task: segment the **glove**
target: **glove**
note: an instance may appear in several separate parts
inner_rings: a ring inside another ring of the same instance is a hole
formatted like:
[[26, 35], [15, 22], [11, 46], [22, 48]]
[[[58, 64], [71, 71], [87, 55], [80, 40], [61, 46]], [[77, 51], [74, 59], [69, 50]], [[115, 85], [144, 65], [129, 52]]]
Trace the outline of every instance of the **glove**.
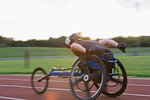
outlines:
[[124, 53], [127, 51], [125, 51], [126, 47], [126, 44], [121, 42], [121, 43], [118, 44], [117, 47], [119, 49]]

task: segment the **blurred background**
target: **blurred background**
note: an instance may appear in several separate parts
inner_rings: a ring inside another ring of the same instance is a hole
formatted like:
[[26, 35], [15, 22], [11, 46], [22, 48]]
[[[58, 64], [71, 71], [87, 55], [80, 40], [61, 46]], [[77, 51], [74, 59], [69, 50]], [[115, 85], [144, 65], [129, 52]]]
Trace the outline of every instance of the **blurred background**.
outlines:
[[114, 48], [110, 48], [115, 55], [121, 60], [125, 67], [129, 76], [140, 77], [150, 77], [150, 63], [150, 32], [149, 28], [150, 24], [150, 0], [0, 0], [0, 70], [0, 74], [31, 74], [34, 68], [39, 67], [44, 67], [48, 71], [50, 71], [52, 67], [65, 68], [71, 67], [72, 63], [76, 58], [71, 51], [66, 48], [64, 42], [65, 38], [71, 34], [75, 32], [82, 32], [83, 37], [82, 38], [86, 40], [98, 40], [103, 39], [110, 38], [118, 42], [123, 42], [127, 44], [127, 52], [124, 54], [118, 50]]

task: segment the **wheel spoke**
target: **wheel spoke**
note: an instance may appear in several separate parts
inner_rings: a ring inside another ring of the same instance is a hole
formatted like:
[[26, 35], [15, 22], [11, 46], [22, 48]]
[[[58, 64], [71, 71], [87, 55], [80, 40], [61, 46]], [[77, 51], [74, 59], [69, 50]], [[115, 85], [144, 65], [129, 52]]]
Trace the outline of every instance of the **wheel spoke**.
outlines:
[[88, 98], [90, 98], [90, 92], [88, 84], [88, 82], [84, 82], [85, 87], [85, 91]]

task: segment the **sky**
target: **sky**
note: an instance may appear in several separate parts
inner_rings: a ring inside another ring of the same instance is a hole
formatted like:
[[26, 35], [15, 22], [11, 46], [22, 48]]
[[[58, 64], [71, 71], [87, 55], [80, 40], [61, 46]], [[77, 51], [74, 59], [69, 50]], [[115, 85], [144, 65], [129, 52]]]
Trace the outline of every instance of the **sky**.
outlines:
[[0, 35], [6, 37], [12, 37], [16, 40], [40, 39], [48, 39], [52, 37], [68, 36], [76, 32], [82, 32], [84, 36], [88, 36], [92, 38], [110, 38], [118, 36], [133, 36], [150, 35], [150, 0], [0, 0]]

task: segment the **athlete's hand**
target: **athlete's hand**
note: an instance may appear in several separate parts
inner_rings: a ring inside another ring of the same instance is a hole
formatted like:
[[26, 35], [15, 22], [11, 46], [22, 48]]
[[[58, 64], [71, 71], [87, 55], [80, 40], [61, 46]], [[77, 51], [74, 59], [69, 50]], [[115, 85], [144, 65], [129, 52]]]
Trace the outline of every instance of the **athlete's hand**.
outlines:
[[117, 47], [118, 48], [124, 53], [127, 51], [125, 51], [126, 47], [126, 44], [124, 43], [119, 43]]

